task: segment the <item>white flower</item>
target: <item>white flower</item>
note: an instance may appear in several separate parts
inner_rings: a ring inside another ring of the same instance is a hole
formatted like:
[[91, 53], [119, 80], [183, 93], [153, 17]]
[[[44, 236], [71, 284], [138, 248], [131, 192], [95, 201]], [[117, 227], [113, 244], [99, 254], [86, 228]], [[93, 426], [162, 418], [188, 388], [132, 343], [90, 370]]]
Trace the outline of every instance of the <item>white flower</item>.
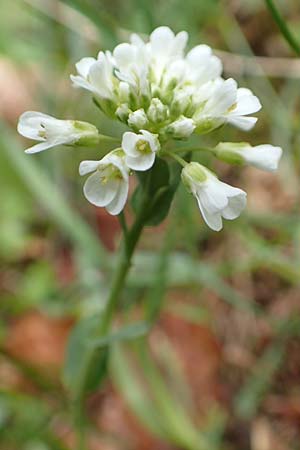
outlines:
[[267, 144], [252, 146], [247, 143], [228, 143], [220, 143], [215, 147], [214, 151], [217, 157], [223, 161], [235, 164], [249, 164], [263, 170], [271, 172], [277, 170], [280, 159], [282, 155], [282, 148]]
[[193, 132], [196, 126], [193, 120], [189, 118], [182, 116], [181, 117], [169, 125], [168, 129], [166, 130], [175, 138], [181, 139], [184, 138], [188, 138]]
[[112, 52], [100, 52], [97, 58], [84, 58], [76, 64], [78, 76], [70, 76], [75, 86], [80, 86], [92, 92], [101, 110], [110, 117], [119, 119], [135, 131], [146, 129], [164, 139], [169, 126], [184, 116], [190, 120], [189, 124], [195, 123], [196, 131], [201, 134], [209, 132], [224, 124], [229, 123], [244, 130], [248, 130], [253, 127], [257, 119], [250, 116], [261, 108], [260, 102], [249, 89], [238, 88], [237, 83], [232, 79], [225, 80], [221, 78], [222, 64], [219, 58], [213, 54], [212, 49], [206, 45], [197, 45], [185, 54], [188, 35], [184, 30], [175, 35], [170, 28], [163, 26], [155, 29], [149, 37], [148, 43], [135, 34], [130, 36], [130, 42], [118, 44]]
[[221, 60], [212, 53], [212, 49], [206, 45], [198, 45], [188, 52], [186, 56], [187, 66], [187, 72], [186, 76], [191, 82], [199, 84], [203, 84], [209, 81], [220, 77], [223, 69]]
[[147, 47], [140, 41], [133, 40], [135, 42], [130, 44], [126, 43], [119, 44], [113, 51], [113, 56], [116, 67], [115, 74], [118, 79], [129, 84], [133, 89], [137, 95], [145, 96], [149, 96], [149, 83], [148, 79], [149, 61], [149, 57]]
[[149, 45], [152, 61], [152, 74], [158, 84], [160, 80], [165, 68], [172, 62], [183, 57], [183, 53], [188, 39], [188, 35], [184, 30], [176, 35], [174, 33], [169, 27], [162, 26], [155, 29], [150, 36]]
[[238, 217], [246, 205], [246, 193], [240, 189], [231, 186], [222, 182], [211, 172], [206, 168], [198, 163], [193, 162], [186, 165], [182, 171], [182, 178], [183, 182], [190, 192], [196, 197], [200, 211], [205, 221], [209, 227], [215, 231], [220, 231], [222, 228], [222, 217], [226, 219], [232, 220]]
[[261, 104], [258, 98], [254, 95], [250, 89], [243, 88], [239, 88], [237, 91], [236, 103], [231, 106], [227, 112], [226, 115], [228, 123], [237, 127], [245, 131], [248, 131], [253, 128], [253, 127], [257, 121], [257, 117], [244, 117], [250, 114], [258, 112], [261, 108]]
[[262, 107], [259, 101], [249, 89], [239, 88], [238, 90], [236, 81], [232, 79], [223, 80], [219, 78], [213, 82], [205, 84], [196, 95], [197, 101], [200, 105], [193, 117], [197, 125], [197, 131], [205, 133], [210, 131], [227, 122], [235, 126], [244, 130], [250, 130], [255, 124], [257, 119], [253, 117], [243, 117], [256, 112]]
[[145, 130], [140, 130], [142, 134], [136, 134], [132, 132], [125, 132], [123, 136], [122, 143], [122, 148], [126, 154], [125, 159], [126, 163], [131, 169], [139, 171], [144, 171], [150, 169], [154, 163], [155, 157], [156, 152], [160, 149], [160, 145], [157, 136]]
[[85, 196], [89, 202], [99, 207], [105, 207], [110, 214], [117, 215], [123, 210], [128, 196], [129, 182], [129, 170], [125, 163], [124, 152], [121, 150], [114, 150], [99, 161], [82, 161], [79, 168], [80, 175], [84, 175], [89, 173], [94, 172], [86, 181], [83, 188]]
[[112, 57], [109, 51], [105, 53], [99, 52], [97, 61], [95, 58], [87, 57], [82, 59], [75, 65], [78, 73], [76, 76], [72, 75], [70, 77], [74, 85], [88, 90], [98, 97], [106, 99], [114, 99], [114, 84], [113, 69], [114, 69]]
[[22, 114], [19, 119], [18, 126], [18, 132], [22, 135], [30, 139], [36, 140], [41, 142], [25, 150], [26, 153], [35, 153], [60, 145], [94, 145], [99, 142], [100, 137], [97, 128], [93, 125], [85, 122], [70, 120], [60, 120], [48, 115], [39, 112], [29, 111]]

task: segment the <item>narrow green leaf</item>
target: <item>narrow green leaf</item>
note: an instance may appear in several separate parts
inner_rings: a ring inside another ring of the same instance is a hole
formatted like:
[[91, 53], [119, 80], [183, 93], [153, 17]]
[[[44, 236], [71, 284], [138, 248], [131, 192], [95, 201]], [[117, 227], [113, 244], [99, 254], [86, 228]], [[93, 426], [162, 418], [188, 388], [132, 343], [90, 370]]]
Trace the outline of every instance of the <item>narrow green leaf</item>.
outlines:
[[[178, 164], [173, 164], [169, 166], [164, 160], [157, 158], [155, 163], [151, 170], [151, 174], [148, 189], [148, 193], [150, 200], [146, 220], [146, 225], [153, 226], [160, 224], [165, 219], [168, 214], [172, 201], [180, 180], [180, 172], [178, 169]], [[143, 173], [137, 173], [140, 183], [133, 194], [132, 201], [132, 205], [135, 212], [139, 211], [140, 203], [142, 200], [144, 188], [146, 189], [145, 182], [148, 171]]]
[[90, 341], [97, 331], [100, 321], [100, 317], [90, 317], [79, 322], [73, 329], [68, 342], [66, 354], [65, 363], [63, 374], [63, 381], [65, 385], [71, 393], [82, 395], [82, 393], [94, 390], [99, 384], [106, 374], [108, 358], [108, 347], [103, 347], [96, 351], [90, 344]]
[[122, 327], [121, 329], [115, 332], [101, 338], [91, 339], [90, 338], [89, 345], [94, 348], [99, 348], [107, 346], [120, 341], [126, 341], [135, 339], [146, 335], [149, 331], [151, 327], [149, 323], [141, 321], [127, 326]]
[[112, 350], [110, 361], [110, 366], [112, 378], [112, 381], [136, 416], [141, 422], [145, 426], [155, 435], [162, 438], [166, 438], [166, 434], [164, 433], [160, 419], [155, 408], [134, 368], [134, 366], [130, 361], [122, 345], [115, 345]]

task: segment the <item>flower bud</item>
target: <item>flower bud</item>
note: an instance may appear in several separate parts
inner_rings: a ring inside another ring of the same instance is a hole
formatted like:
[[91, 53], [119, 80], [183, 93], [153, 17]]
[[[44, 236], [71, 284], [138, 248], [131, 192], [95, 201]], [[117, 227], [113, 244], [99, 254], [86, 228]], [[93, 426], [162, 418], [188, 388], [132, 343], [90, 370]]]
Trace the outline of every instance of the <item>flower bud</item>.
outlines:
[[191, 94], [188, 92], [184, 90], [179, 90], [175, 95], [173, 100], [171, 104], [171, 114], [176, 117], [177, 117], [182, 114], [184, 114], [187, 109], [191, 104]]
[[243, 143], [220, 143], [215, 147], [214, 151], [217, 158], [231, 164], [240, 164], [238, 165], [248, 164], [252, 165], [260, 169], [268, 171], [274, 171], [278, 169], [278, 164], [282, 154], [282, 148], [266, 144], [252, 147], [250, 144], [242, 142]]
[[181, 117], [167, 127], [167, 133], [172, 135], [172, 137], [179, 139], [181, 139], [188, 138], [193, 132], [195, 128], [195, 125], [193, 120], [192, 119], [181, 116]]
[[145, 113], [144, 109], [141, 108], [129, 114], [128, 123], [129, 126], [135, 130], [138, 131], [144, 128], [145, 128], [148, 123], [148, 119]]
[[158, 123], [163, 122], [167, 119], [169, 114], [168, 107], [162, 103], [160, 99], [156, 98], [153, 98], [147, 111], [147, 115], [150, 121], [154, 123]]
[[118, 107], [116, 111], [116, 115], [121, 122], [127, 123], [128, 117], [131, 111], [130, 110], [128, 106], [128, 104], [124, 103]]
[[130, 92], [130, 88], [128, 83], [122, 81], [122, 82], [119, 83], [119, 99], [121, 103], [128, 103], [129, 99]]

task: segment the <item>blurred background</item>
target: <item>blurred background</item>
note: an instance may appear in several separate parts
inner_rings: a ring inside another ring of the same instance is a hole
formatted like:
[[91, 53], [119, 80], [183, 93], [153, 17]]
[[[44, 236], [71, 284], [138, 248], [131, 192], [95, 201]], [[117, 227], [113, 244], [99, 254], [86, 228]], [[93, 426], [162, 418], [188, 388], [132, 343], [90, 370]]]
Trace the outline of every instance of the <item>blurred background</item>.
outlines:
[[[72, 88], [68, 75], [75, 72], [74, 64], [83, 56], [95, 56], [99, 50], [110, 49], [128, 38], [130, 31], [147, 34], [158, 25], [168, 25], [176, 31], [187, 30], [190, 35], [189, 46], [205, 43], [215, 48], [224, 62], [226, 77], [232, 76], [256, 93], [263, 105], [256, 128], [248, 134], [226, 127], [205, 137], [205, 143], [216, 145], [219, 141], [248, 141], [254, 144], [270, 143], [284, 147], [284, 155], [278, 174], [268, 174], [252, 168], [235, 168], [206, 158], [205, 163], [218, 170], [221, 180], [245, 189], [248, 194], [248, 209], [237, 221], [226, 223], [221, 233], [211, 232], [202, 221], [195, 200], [181, 187], [178, 191], [169, 216], [157, 229], [147, 228], [142, 237], [120, 309], [119, 324], [129, 323], [153, 310], [160, 317], [149, 333], [147, 351], [142, 351], [137, 339], [125, 344], [112, 346], [107, 370], [109, 378], [87, 399], [88, 437], [87, 450], [201, 450], [201, 445], [195, 444], [195, 436], [208, 441], [210, 450], [298, 450], [300, 446], [300, 226], [299, 218], [300, 126], [300, 61], [286, 43], [264, 1], [170, 0], [163, 2], [156, 0], [1, 0], [0, 33], [0, 205], [1, 310], [0, 331], [0, 450], [70, 450], [76, 448], [67, 389], [63, 385], [61, 376], [67, 339], [74, 325], [99, 313], [105, 300], [120, 238], [119, 222], [103, 210], [92, 207], [83, 197], [78, 165], [82, 159], [97, 159], [106, 149], [58, 148], [29, 158], [22, 152], [29, 144], [15, 133], [18, 116], [25, 110], [37, 110], [65, 119], [72, 118], [91, 121], [105, 134], [120, 136], [121, 126], [105, 118], [93, 104], [88, 94]], [[277, 0], [277, 5], [295, 37], [300, 43], [300, 9], [298, 0]], [[132, 213], [129, 206], [126, 211], [129, 221]]]

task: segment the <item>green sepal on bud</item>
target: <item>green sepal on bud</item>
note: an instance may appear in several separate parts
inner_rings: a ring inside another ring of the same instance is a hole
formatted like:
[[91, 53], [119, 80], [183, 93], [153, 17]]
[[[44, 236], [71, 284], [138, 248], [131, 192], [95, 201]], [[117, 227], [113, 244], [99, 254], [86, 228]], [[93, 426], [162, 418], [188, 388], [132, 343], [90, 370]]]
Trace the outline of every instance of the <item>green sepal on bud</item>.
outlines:
[[98, 144], [101, 139], [101, 135], [99, 133], [97, 128], [93, 125], [87, 122], [80, 121], [74, 120], [72, 123], [75, 132], [78, 133], [78, 139], [74, 144], [74, 145], [85, 146], [93, 146]]
[[241, 143], [219, 143], [213, 150], [215, 155], [218, 159], [230, 164], [237, 165], [242, 165], [246, 162], [241, 153], [243, 149], [243, 148], [248, 149], [249, 148], [249, 144], [243, 142]]
[[181, 173], [182, 182], [188, 190], [190, 192], [192, 192], [192, 185], [195, 183], [201, 183], [205, 182], [208, 177], [208, 173], [209, 173], [208, 169], [196, 162], [191, 162], [184, 167]]

